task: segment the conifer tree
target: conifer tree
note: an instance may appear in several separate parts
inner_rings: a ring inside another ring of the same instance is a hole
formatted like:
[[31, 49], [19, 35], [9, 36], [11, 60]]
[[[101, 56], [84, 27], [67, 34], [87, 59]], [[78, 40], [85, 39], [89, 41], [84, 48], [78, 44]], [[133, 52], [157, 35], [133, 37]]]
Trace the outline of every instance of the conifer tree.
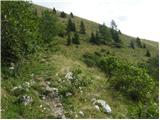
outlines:
[[137, 47], [142, 48], [142, 44], [140, 38], [138, 36], [136, 39]]
[[60, 17], [65, 18], [66, 18], [66, 13], [64, 11], [60, 13]]
[[68, 34], [67, 43], [68, 46], [71, 45], [71, 38], [70, 34]]
[[56, 14], [56, 10], [57, 9], [53, 8], [53, 13]]
[[74, 16], [72, 12], [70, 14], [71, 18], [74, 18]]
[[112, 37], [116, 44], [119, 45], [121, 44], [121, 40], [120, 40], [118, 31], [117, 26], [114, 20], [112, 20], [111, 23], [111, 31]]
[[75, 31], [74, 36], [72, 40], [72, 43], [76, 44], [80, 44], [79, 37], [78, 33], [76, 32]]
[[70, 18], [68, 21], [67, 27], [67, 31], [68, 33], [72, 31], [74, 31], [72, 32], [76, 31], [75, 22], [74, 24]]
[[147, 49], [146, 54], [147, 57], [151, 57], [151, 53], [150, 53], [149, 49]]
[[91, 33], [90, 42], [96, 44], [95, 40], [95, 36], [93, 32]]
[[81, 21], [80, 26], [80, 32], [81, 34], [85, 34], [86, 33], [85, 30], [85, 26], [83, 22], [84, 21]]
[[134, 49], [135, 49], [135, 46], [133, 41], [130, 42], [130, 47]]

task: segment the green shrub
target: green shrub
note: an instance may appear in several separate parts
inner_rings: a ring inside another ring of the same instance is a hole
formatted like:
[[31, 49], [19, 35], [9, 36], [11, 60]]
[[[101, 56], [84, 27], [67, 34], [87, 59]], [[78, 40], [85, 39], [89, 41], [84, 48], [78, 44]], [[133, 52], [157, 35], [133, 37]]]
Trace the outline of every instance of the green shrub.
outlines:
[[47, 10], [45, 10], [42, 14], [42, 15], [39, 26], [39, 31], [41, 35], [42, 39], [43, 39], [45, 44], [48, 43], [48, 45], [51, 41], [52, 42], [54, 35], [55, 37], [58, 33], [58, 28], [57, 19], [55, 15], [51, 12]]
[[1, 11], [2, 12], [1, 16], [2, 24], [2, 32], [1, 36], [2, 42], [1, 47], [2, 45], [2, 63], [4, 64], [8, 64], [11, 62], [15, 63], [21, 59], [21, 58], [25, 57], [29, 54], [34, 52], [37, 47], [38, 39], [37, 31], [38, 23], [38, 18], [33, 12], [33, 10], [31, 5], [29, 2], [19, 1], [3, 1], [1, 2], [2, 6]]

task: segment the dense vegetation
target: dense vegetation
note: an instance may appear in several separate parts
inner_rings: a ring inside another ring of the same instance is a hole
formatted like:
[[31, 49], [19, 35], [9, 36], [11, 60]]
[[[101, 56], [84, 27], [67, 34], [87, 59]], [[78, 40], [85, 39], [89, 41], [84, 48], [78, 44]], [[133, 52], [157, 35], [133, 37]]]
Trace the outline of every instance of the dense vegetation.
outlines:
[[[158, 84], [159, 74], [159, 60], [157, 43], [127, 36], [121, 33], [113, 19], [111, 22], [111, 29], [104, 24], [99, 24], [83, 19], [76, 17], [71, 11], [70, 16], [64, 12], [58, 12], [55, 8], [51, 9], [43, 8], [28, 2], [16, 1], [2, 1], [1, 16], [1, 24], [2, 32], [1, 36], [2, 44], [1, 46], [2, 50], [1, 54], [2, 62], [2, 85], [1, 89], [2, 93], [2, 118], [62, 118], [62, 116], [56, 114], [56, 110], [58, 111], [53, 102], [58, 102], [57, 107], [61, 103], [64, 110], [64, 115], [68, 118], [159, 118], [158, 98], [159, 96], [158, 90], [159, 90]], [[107, 114], [103, 111], [96, 111], [93, 107], [91, 101], [92, 98], [106, 99], [114, 112], [111, 114]], [[52, 95], [50, 89], [54, 89], [54, 92], [58, 90], [58, 95], [56, 94]], [[24, 98], [31, 101], [31, 103], [25, 103]]]

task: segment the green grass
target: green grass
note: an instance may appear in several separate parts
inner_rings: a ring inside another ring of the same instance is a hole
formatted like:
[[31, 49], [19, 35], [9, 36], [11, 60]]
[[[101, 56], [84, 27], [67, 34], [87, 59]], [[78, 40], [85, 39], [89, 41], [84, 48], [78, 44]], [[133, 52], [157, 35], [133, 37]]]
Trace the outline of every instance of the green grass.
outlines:
[[[2, 95], [2, 118], [54, 118], [52, 111], [50, 106], [42, 100], [41, 100], [39, 96], [43, 86], [43, 84], [47, 78], [50, 78], [51, 85], [58, 88], [60, 92], [64, 89], [62, 85], [58, 80], [63, 79], [65, 74], [67, 70], [71, 71], [78, 66], [83, 72], [82, 75], [91, 78], [91, 82], [87, 87], [82, 87], [84, 93], [80, 93], [80, 91], [77, 87], [73, 96], [67, 97], [62, 97], [62, 103], [64, 107], [64, 111], [67, 118], [75, 118], [76, 113], [79, 116], [76, 118], [129, 118], [128, 114], [128, 110], [130, 106], [135, 106], [134, 103], [126, 99], [117, 92], [110, 89], [108, 83], [107, 78], [102, 71], [95, 67], [89, 67], [83, 62], [82, 58], [85, 53], [94, 53], [95, 51], [99, 51], [103, 49], [113, 54], [121, 59], [130, 63], [136, 64], [140, 63], [144, 63], [150, 58], [145, 56], [146, 49], [140, 48], [132, 49], [128, 47], [130, 40], [136, 39], [135, 38], [122, 34], [120, 37], [124, 45], [124, 48], [116, 48], [111, 46], [103, 45], [94, 45], [90, 44], [88, 40], [91, 32], [95, 32], [98, 28], [98, 24], [94, 22], [84, 19], [75, 16], [72, 20], [76, 23], [77, 30], [79, 30], [80, 21], [83, 20], [86, 28], [86, 35], [80, 35], [80, 40], [81, 44], [77, 47], [76, 45], [66, 46], [66, 37], [55, 37], [55, 42], [51, 48], [52, 50], [46, 52], [40, 51], [35, 54], [30, 56], [28, 60], [24, 60], [23, 64], [18, 71], [20, 73], [15, 77], [11, 76], [2, 74], [2, 85], [1, 89]], [[110, 106], [113, 112], [112, 114], [107, 114], [102, 111], [96, 111], [91, 101], [92, 98], [102, 99], [106, 101]], [[28, 82], [33, 79], [35, 80], [36, 84], [30, 87], [28, 92], [23, 92], [17, 96], [10, 90], [16, 86], [21, 85], [25, 82]], [[146, 40], [142, 40], [142, 41], [150, 51], [152, 56], [158, 55], [158, 43]], [[33, 103], [27, 107], [17, 102], [20, 96], [25, 94], [29, 95], [33, 97]], [[36, 5], [37, 10], [39, 15], [41, 15], [41, 12], [47, 8]], [[59, 18], [65, 25], [69, 17], [68, 15], [67, 18]], [[41, 104], [47, 108], [43, 113], [41, 108], [38, 108]], [[79, 111], [84, 111], [84, 116], [79, 115]], [[35, 79], [30, 75], [34, 73]], [[57, 72], [60, 76], [56, 76]], [[59, 11], [57, 14], [59, 15]]]

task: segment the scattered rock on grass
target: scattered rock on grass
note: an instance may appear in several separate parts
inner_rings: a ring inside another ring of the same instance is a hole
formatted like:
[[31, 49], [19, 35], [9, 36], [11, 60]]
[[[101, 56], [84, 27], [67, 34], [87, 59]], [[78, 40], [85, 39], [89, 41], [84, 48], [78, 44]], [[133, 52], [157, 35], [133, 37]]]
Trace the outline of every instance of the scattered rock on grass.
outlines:
[[25, 95], [21, 97], [20, 100], [25, 106], [31, 103], [33, 100], [31, 96], [30, 96]]
[[96, 99], [92, 100], [93, 102], [93, 104], [97, 105], [103, 108], [103, 110], [107, 113], [111, 113], [112, 111], [110, 107], [105, 101], [100, 99], [98, 100], [94, 100]]

